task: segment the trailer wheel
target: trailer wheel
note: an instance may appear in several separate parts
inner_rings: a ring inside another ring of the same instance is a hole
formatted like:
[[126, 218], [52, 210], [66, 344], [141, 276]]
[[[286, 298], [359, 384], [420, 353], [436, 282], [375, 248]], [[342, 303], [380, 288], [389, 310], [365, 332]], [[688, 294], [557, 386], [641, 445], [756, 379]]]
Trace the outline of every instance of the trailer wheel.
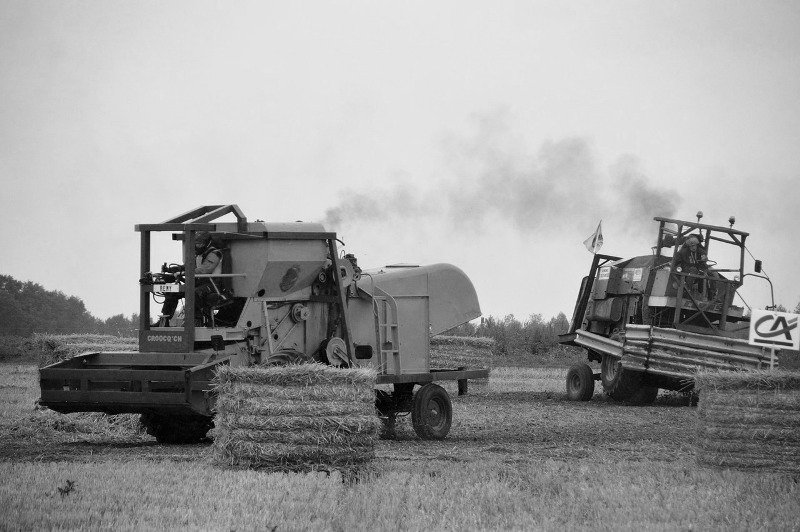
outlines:
[[632, 394], [628, 400], [629, 402], [639, 404], [652, 404], [655, 400], [657, 396], [659, 391], [659, 387], [650, 386], [646, 386], [642, 385], [637, 391]]
[[163, 444], [194, 444], [199, 443], [205, 438], [207, 433], [213, 426], [213, 418], [209, 416], [193, 415], [174, 415], [170, 416], [151, 413], [141, 414], [140, 420], [149, 435], [154, 436], [157, 442]]
[[417, 435], [422, 439], [444, 439], [449, 432], [452, 421], [452, 405], [448, 394], [441, 386], [431, 383], [421, 387], [413, 397], [412, 416], [412, 424]]
[[624, 401], [628, 399], [640, 388], [642, 375], [641, 372], [632, 371], [623, 369], [619, 358], [604, 354], [601, 364], [601, 382], [606, 393], [615, 400], [620, 401]]
[[567, 398], [572, 401], [587, 401], [591, 399], [594, 393], [595, 386], [594, 379], [594, 374], [591, 367], [587, 364], [575, 364], [567, 371], [566, 382]]

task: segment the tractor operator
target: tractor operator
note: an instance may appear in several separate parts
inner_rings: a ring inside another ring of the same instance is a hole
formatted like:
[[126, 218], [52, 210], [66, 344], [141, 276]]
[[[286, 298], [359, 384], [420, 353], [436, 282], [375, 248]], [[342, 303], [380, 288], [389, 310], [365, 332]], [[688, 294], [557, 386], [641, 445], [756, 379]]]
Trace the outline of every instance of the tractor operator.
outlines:
[[[214, 245], [210, 233], [205, 231], [198, 231], [195, 237], [195, 259], [196, 263], [195, 274], [219, 274], [222, 270], [222, 252]], [[196, 326], [202, 323], [203, 310], [207, 304], [208, 296], [216, 291], [210, 278], [196, 278], [195, 285], [195, 304], [194, 317]], [[180, 299], [184, 297], [184, 293], [166, 293], [161, 312], [161, 320], [152, 325], [168, 327]], [[185, 271], [185, 266], [172, 267], [177, 271]]]
[[[700, 238], [695, 235], [690, 235], [686, 240], [681, 248], [678, 252], [678, 259], [676, 265], [678, 271], [682, 271], [686, 273], [701, 275], [707, 275], [715, 280], [719, 279], [719, 274], [714, 270], [709, 268], [707, 263], [708, 258], [706, 249], [700, 243]], [[712, 281], [709, 286], [709, 292], [713, 293], [717, 292], [715, 300], [721, 300], [723, 295], [718, 293], [716, 289], [717, 283]], [[703, 285], [699, 279], [693, 279], [691, 282]]]

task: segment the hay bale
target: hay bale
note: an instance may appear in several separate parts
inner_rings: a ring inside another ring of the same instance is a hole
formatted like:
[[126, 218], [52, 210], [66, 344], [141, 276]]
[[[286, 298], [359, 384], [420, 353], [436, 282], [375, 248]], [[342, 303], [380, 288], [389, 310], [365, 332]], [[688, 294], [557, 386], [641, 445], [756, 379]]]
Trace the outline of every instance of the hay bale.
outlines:
[[495, 340], [491, 338], [477, 337], [433, 336], [430, 340], [430, 367], [434, 369], [455, 369], [461, 367], [473, 369], [478, 368], [491, 368], [493, 364], [493, 357], [495, 356], [496, 344]]
[[339, 369], [319, 364], [300, 364], [296, 365], [238, 368], [220, 367], [215, 376], [215, 389], [217, 396], [213, 452], [213, 458], [216, 465], [274, 470], [310, 470], [329, 467], [350, 468], [360, 466], [372, 459], [381, 424], [374, 407], [377, 371], [370, 369]]
[[796, 474], [800, 472], [800, 371], [775, 370], [771, 371], [723, 372], [701, 372], [696, 376], [695, 387], [699, 394], [696, 451], [697, 463], [704, 466], [735, 468], [744, 470], [765, 469]]

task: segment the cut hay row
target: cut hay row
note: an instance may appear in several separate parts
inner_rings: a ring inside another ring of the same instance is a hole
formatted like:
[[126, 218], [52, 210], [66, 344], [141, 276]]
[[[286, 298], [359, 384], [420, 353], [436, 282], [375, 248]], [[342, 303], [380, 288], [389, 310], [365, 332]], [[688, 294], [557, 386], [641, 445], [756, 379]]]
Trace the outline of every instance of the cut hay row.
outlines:
[[77, 334], [63, 335], [35, 334], [32, 338], [28, 339], [23, 343], [22, 348], [28, 358], [38, 358], [40, 367], [73, 357], [86, 352], [97, 351], [138, 351], [138, 340], [134, 338], [128, 338], [106, 335], [87, 334], [83, 335]]
[[473, 368], [491, 368], [493, 364], [493, 358], [495, 354], [496, 342], [492, 338], [474, 337], [440, 336], [433, 336], [430, 340], [430, 367], [437, 369], [455, 369], [460, 367]]
[[218, 395], [215, 421], [213, 454], [216, 465], [278, 470], [293, 469], [305, 470], [328, 467], [354, 467], [372, 459], [381, 424], [374, 409], [376, 372], [370, 369], [339, 369], [319, 364], [302, 364], [281, 366], [239, 368], [221, 367], [215, 376], [215, 387]]
[[699, 394], [696, 451], [697, 462], [702, 465], [743, 469], [759, 468], [792, 473], [800, 471], [800, 373], [786, 370], [737, 372], [698, 372], [695, 386]]

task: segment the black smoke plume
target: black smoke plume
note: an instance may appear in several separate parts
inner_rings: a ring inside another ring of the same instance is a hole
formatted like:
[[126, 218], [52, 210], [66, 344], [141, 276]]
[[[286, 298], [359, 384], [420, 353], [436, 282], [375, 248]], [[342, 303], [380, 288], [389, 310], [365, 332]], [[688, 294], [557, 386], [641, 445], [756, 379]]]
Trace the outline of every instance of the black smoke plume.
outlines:
[[637, 159], [631, 155], [622, 156], [605, 171], [600, 169], [589, 142], [581, 137], [545, 142], [536, 152], [514, 135], [503, 115], [477, 117], [475, 134], [467, 138], [455, 137], [447, 139], [444, 146], [450, 172], [447, 176], [432, 180], [424, 189], [411, 189], [403, 183], [364, 192], [344, 192], [338, 205], [327, 210], [323, 223], [330, 229], [337, 230], [350, 223], [443, 218], [455, 227], [479, 231], [490, 220], [504, 220], [521, 230], [539, 229], [558, 232], [595, 226], [598, 220], [617, 220], [627, 228], [649, 227], [653, 216], [673, 216], [680, 201], [679, 193], [655, 185], [641, 169]]

